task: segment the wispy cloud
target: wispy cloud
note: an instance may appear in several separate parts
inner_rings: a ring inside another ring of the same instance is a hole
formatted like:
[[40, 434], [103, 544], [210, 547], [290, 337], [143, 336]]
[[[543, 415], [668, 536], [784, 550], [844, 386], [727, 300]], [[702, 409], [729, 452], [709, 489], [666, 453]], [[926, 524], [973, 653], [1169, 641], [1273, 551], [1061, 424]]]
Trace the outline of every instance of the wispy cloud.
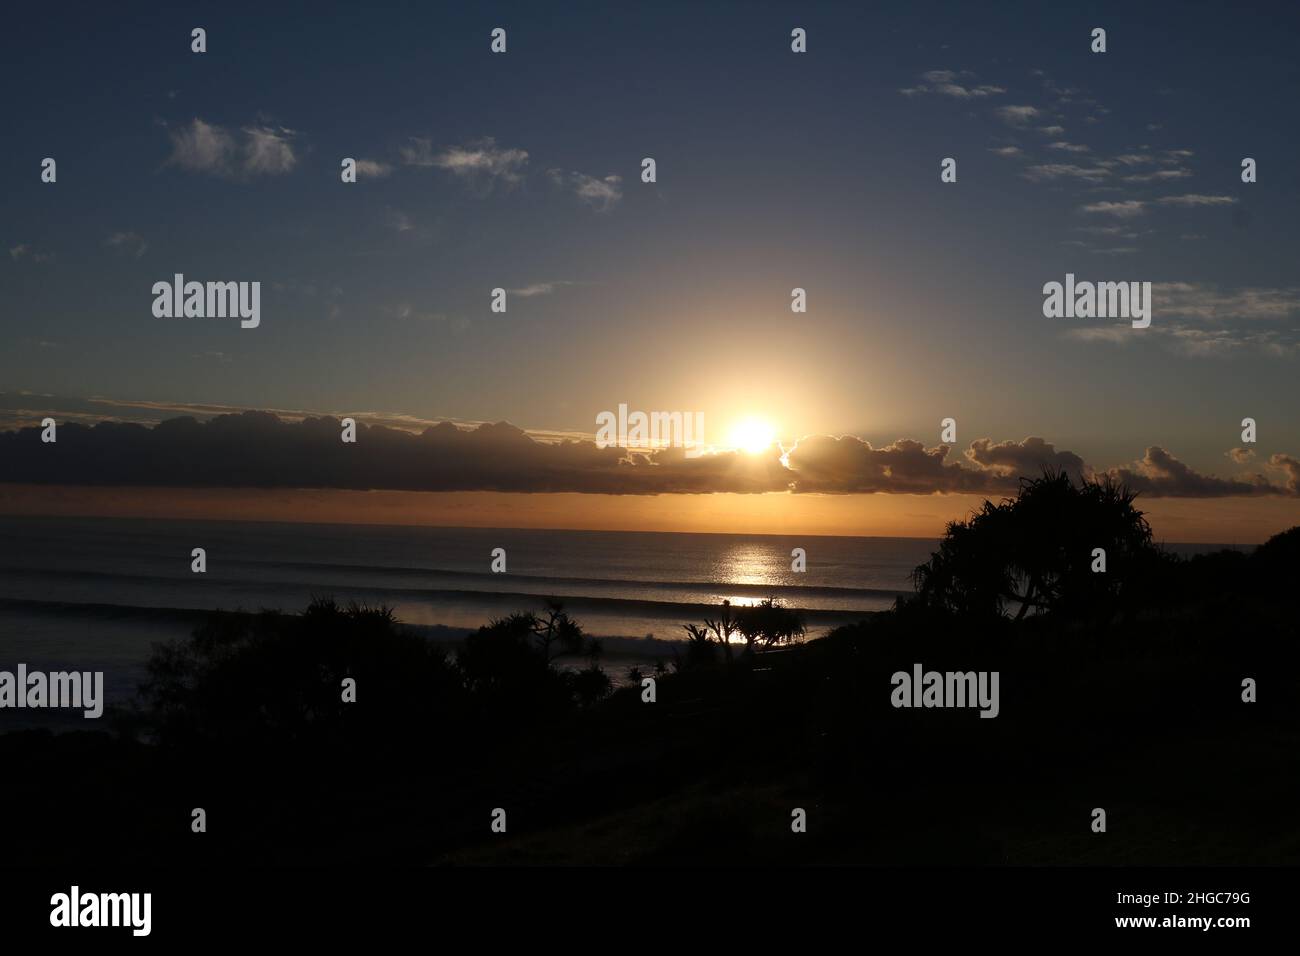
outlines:
[[36, 263], [43, 263], [52, 261], [54, 257], [52, 253], [47, 253], [34, 250], [28, 243], [22, 243], [7, 249], [11, 260], [16, 262], [26, 260]]
[[1013, 126], [1023, 126], [1044, 114], [1041, 110], [1031, 105], [1008, 105], [997, 108], [994, 112], [1003, 122]]
[[1109, 171], [1103, 167], [1082, 167], [1071, 164], [1042, 164], [1028, 167], [1023, 174], [1027, 179], [1037, 182], [1065, 179], [1075, 179], [1082, 180], [1092, 183], [1100, 182], [1110, 175]]
[[291, 143], [295, 132], [286, 128], [263, 125], [246, 126], [235, 132], [195, 117], [190, 124], [169, 130], [172, 148], [168, 163], [190, 172], [202, 173], [227, 178], [244, 178], [265, 175], [280, 175], [292, 170], [298, 161]]
[[611, 175], [599, 178], [575, 171], [566, 171], [559, 169], [550, 169], [547, 174], [555, 185], [572, 192], [583, 202], [603, 213], [611, 209], [622, 199], [621, 176]]
[[1187, 207], [1222, 206], [1238, 203], [1237, 197], [1217, 195], [1187, 194], [1185, 195], [1162, 197], [1156, 200], [1159, 204]]
[[1263, 321], [1278, 322], [1300, 315], [1300, 287], [1247, 287], [1226, 290], [1208, 283], [1169, 282], [1155, 284], [1152, 295], [1159, 298], [1162, 311], [1188, 318], [1210, 322], [1229, 320]]
[[133, 232], [115, 232], [105, 240], [105, 244], [135, 258], [140, 258], [149, 248], [148, 243], [140, 236]]
[[393, 315], [400, 320], [426, 323], [443, 324], [450, 320], [450, 316], [446, 312], [422, 310], [407, 302], [402, 302], [391, 310]]
[[529, 157], [528, 151], [522, 149], [498, 147], [493, 137], [485, 138], [435, 151], [430, 139], [412, 138], [411, 145], [400, 149], [402, 162], [410, 166], [439, 168], [467, 181], [488, 186], [499, 183], [512, 187], [522, 180]]
[[1153, 319], [1150, 327], [1136, 336], [1127, 325], [1088, 326], [1068, 330], [1065, 337], [1084, 342], [1129, 346], [1142, 342], [1156, 343], [1177, 354], [1194, 358], [1224, 358], [1236, 355], [1267, 355], [1287, 359], [1300, 357], [1300, 287], [1249, 287], [1225, 289], [1206, 283], [1173, 282], [1155, 284], [1152, 289]]
[[535, 283], [519, 288], [508, 289], [510, 295], [527, 298], [531, 297], [549, 295], [562, 288], [577, 285], [576, 281], [568, 280], [556, 280], [544, 282]]
[[1075, 227], [1074, 231], [1087, 233], [1092, 235], [1118, 237], [1130, 239], [1138, 237], [1138, 232], [1130, 231], [1131, 227], [1122, 225], [1112, 225], [1110, 226], [1085, 226]]
[[1193, 172], [1182, 167], [1173, 169], [1163, 169], [1145, 173], [1135, 173], [1123, 177], [1123, 182], [1138, 183], [1171, 181], [1179, 179], [1191, 177]]
[[412, 218], [406, 213], [399, 209], [389, 208], [386, 213], [386, 221], [388, 226], [398, 233], [405, 233], [415, 231], [415, 224]]
[[1087, 213], [1114, 216], [1120, 218], [1131, 218], [1145, 214], [1146, 205], [1143, 201], [1133, 200], [1123, 201], [1103, 201], [1082, 206], [1081, 211]]
[[908, 96], [931, 94], [947, 96], [959, 99], [973, 99], [1006, 93], [1006, 88], [987, 84], [969, 85], [967, 78], [974, 79], [974, 74], [967, 71], [932, 70], [921, 75], [921, 79], [916, 87], [902, 88], [898, 92]]

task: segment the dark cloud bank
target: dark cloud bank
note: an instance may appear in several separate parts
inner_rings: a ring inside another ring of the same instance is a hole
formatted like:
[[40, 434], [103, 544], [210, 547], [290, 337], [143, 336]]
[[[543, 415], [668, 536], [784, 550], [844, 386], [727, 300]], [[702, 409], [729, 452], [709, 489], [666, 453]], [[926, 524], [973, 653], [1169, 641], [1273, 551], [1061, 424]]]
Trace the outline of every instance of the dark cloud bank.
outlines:
[[1162, 448], [1153, 445], [1139, 462], [1103, 471], [1091, 469], [1078, 455], [1033, 436], [1018, 442], [978, 439], [959, 457], [947, 444], [931, 448], [906, 438], [878, 448], [855, 437], [810, 436], [799, 441], [782, 464], [778, 448], [765, 455], [725, 452], [688, 458], [680, 448], [650, 452], [598, 447], [591, 441], [540, 442], [506, 422], [465, 429], [444, 421], [417, 434], [387, 427], [358, 425], [356, 444], [342, 443], [340, 420], [323, 416], [289, 424], [266, 412], [249, 411], [200, 422], [190, 416], [168, 420], [151, 428], [136, 423], [60, 424], [56, 443], [42, 443], [38, 427], [0, 433], [0, 481], [13, 483], [265, 488], [320, 488], [431, 491], [567, 492], [617, 494], [805, 492], [809, 493], [1002, 494], [1014, 491], [1020, 476], [1037, 476], [1044, 468], [1063, 469], [1076, 478], [1110, 474], [1149, 497], [1300, 496], [1300, 460], [1281, 454], [1268, 459], [1285, 483], [1274, 483], [1262, 474], [1226, 479], [1199, 474]]

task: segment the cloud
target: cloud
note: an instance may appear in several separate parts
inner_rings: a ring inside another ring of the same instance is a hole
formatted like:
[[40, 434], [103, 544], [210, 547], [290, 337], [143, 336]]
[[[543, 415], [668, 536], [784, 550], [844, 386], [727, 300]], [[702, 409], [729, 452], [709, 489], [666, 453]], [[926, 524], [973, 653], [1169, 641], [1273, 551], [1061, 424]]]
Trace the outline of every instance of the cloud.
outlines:
[[1049, 126], [1038, 127], [1038, 132], [1050, 136], [1058, 136], [1064, 133], [1065, 131], [1064, 127], [1057, 125], [1051, 125]]
[[1162, 204], [1189, 207], [1216, 206], [1230, 205], [1238, 202], [1237, 197], [1218, 195], [1186, 194], [1188, 195], [1170, 196], [1162, 197], [1156, 201]]
[[1130, 345], [1143, 340], [1157, 342], [1175, 353], [1194, 358], [1221, 358], [1241, 354], [1265, 354], [1279, 358], [1300, 358], [1300, 287], [1243, 287], [1227, 290], [1207, 283], [1170, 282], [1153, 284], [1152, 291], [1155, 317], [1150, 327], [1139, 336], [1130, 334], [1125, 326], [1097, 326], [1067, 330], [1066, 336], [1078, 341]]
[[400, 147], [399, 154], [403, 164], [420, 167], [431, 167], [435, 165], [435, 158], [432, 147], [432, 140], [425, 138], [411, 137], [411, 146]]
[[178, 128], [170, 132], [173, 150], [169, 162], [189, 171], [227, 175], [234, 162], [237, 150], [234, 138], [224, 129], [195, 118], [189, 126]]
[[617, 448], [599, 448], [591, 441], [540, 442], [505, 421], [466, 430], [446, 421], [417, 433], [359, 422], [357, 444], [343, 444], [339, 419], [311, 417], [290, 424], [267, 412], [248, 411], [200, 422], [191, 417], [170, 419], [152, 427], [103, 421], [91, 427], [74, 422], [60, 425], [59, 455], [42, 454], [38, 427], [0, 434], [0, 481], [110, 485], [375, 489], [434, 491], [570, 492], [619, 494], [703, 493], [712, 491], [755, 492], [785, 490], [790, 480], [776, 452], [766, 457], [731, 452], [688, 459], [681, 448], [639, 453]]
[[[1285, 487], [1272, 484], [1264, 475], [1256, 475], [1241, 479], [1223, 479], [1198, 473], [1161, 447], [1153, 445], [1147, 449], [1143, 458], [1129, 466], [1113, 468], [1106, 473], [1111, 477], [1125, 484], [1132, 490], [1151, 497], [1204, 498], [1235, 497], [1253, 497], [1297, 494], [1294, 482]], [[1288, 456], [1273, 456], [1285, 460]]]
[[1110, 226], [1088, 226], [1074, 227], [1074, 231], [1087, 233], [1092, 235], [1113, 236], [1129, 239], [1137, 238], [1138, 232], [1129, 231], [1131, 227], [1123, 225], [1112, 225]]
[[527, 298], [538, 296], [549, 295], [561, 288], [578, 284], [570, 280], [556, 280], [547, 282], [534, 283], [520, 288], [513, 288], [507, 290], [510, 295]]
[[1237, 464], [1246, 464], [1255, 458], [1256, 454], [1255, 450], [1238, 447], [1231, 449], [1224, 455]]
[[396, 318], [405, 321], [430, 322], [440, 324], [447, 322], [450, 316], [443, 312], [428, 312], [419, 310], [410, 304], [403, 302], [392, 309], [392, 313]]
[[386, 215], [386, 221], [389, 227], [399, 233], [411, 232], [415, 230], [415, 226], [414, 222], [409, 215], [398, 209], [388, 209]]
[[1286, 488], [1291, 495], [1300, 497], [1300, 459], [1287, 455], [1278, 453], [1271, 456], [1268, 463], [1271, 467], [1283, 470], [1287, 476]]
[[1091, 214], [1097, 214], [1114, 216], [1118, 218], [1132, 218], [1144, 214], [1146, 203], [1136, 200], [1128, 200], [1124, 201], [1104, 201], [1082, 206], [1080, 211]]
[[995, 113], [1003, 122], [1013, 126], [1024, 126], [1030, 121], [1042, 115], [1042, 111], [1035, 107], [1027, 105], [1008, 105], [996, 109]]
[[45, 263], [53, 260], [53, 254], [36, 251], [28, 243], [21, 243], [8, 249], [11, 260], [16, 262], [27, 259], [35, 263]]
[[529, 156], [526, 150], [514, 148], [499, 148], [492, 136], [435, 152], [429, 139], [411, 138], [412, 145], [401, 149], [400, 154], [404, 164], [420, 167], [435, 167], [446, 171], [461, 179], [486, 188], [498, 183], [511, 187], [522, 181]]
[[1057, 150], [1077, 153], [1082, 152], [1091, 152], [1090, 147], [1080, 144], [1075, 144], [1063, 141], [1058, 141], [1048, 144], [1047, 148]]
[[1158, 170], [1146, 173], [1137, 173], [1123, 177], [1124, 182], [1137, 183], [1167, 181], [1184, 178], [1192, 176], [1192, 172], [1185, 168], [1180, 168]]
[[1162, 311], [1179, 316], [1206, 322], [1241, 321], [1270, 321], [1279, 322], [1300, 315], [1300, 287], [1247, 287], [1225, 290], [1207, 283], [1170, 282], [1153, 285], [1153, 296], [1159, 299]]
[[951, 449], [945, 444], [928, 450], [916, 440], [901, 439], [879, 449], [857, 437], [812, 436], [800, 440], [786, 457], [794, 477], [793, 490], [801, 492], [842, 494], [883, 492], [925, 494], [937, 492], [982, 493], [1004, 484], [982, 469], [974, 469], [945, 461]]
[[621, 176], [609, 175], [601, 179], [574, 171], [566, 172], [559, 169], [550, 169], [547, 174], [556, 186], [573, 192], [583, 202], [602, 212], [611, 210], [622, 198]]
[[246, 138], [244, 149], [244, 170], [251, 175], [276, 175], [289, 172], [296, 165], [296, 158], [288, 140], [293, 132], [283, 129], [273, 129], [266, 127], [245, 127], [242, 131]]
[[1023, 150], [1016, 146], [1003, 146], [1005, 147], [990, 148], [989, 151], [997, 155], [1009, 158], [1016, 157], [1024, 155]]
[[141, 257], [148, 250], [148, 243], [140, 236], [132, 232], [115, 232], [105, 240], [105, 244], [135, 258]]
[[[1183, 195], [1161, 197], [1149, 202], [1142, 200], [1104, 201], [1085, 205], [1079, 208], [1083, 213], [1108, 215], [1120, 218], [1131, 218], [1145, 214], [1150, 205], [1178, 206], [1187, 208], [1231, 205], [1238, 201], [1235, 197], [1189, 194]], [[1075, 167], [1032, 167], [1030, 169], [1072, 169]]]
[[900, 93], [909, 96], [925, 94], [936, 94], [961, 99], [973, 99], [1006, 93], [1005, 88], [984, 84], [972, 86], [957, 82], [962, 77], [974, 77], [968, 72], [959, 72], [944, 70], [933, 70], [922, 74], [920, 83], [915, 87], [899, 89]]
[[202, 173], [225, 178], [244, 178], [262, 175], [279, 175], [292, 171], [297, 161], [291, 141], [295, 133], [290, 129], [260, 125], [243, 127], [237, 135], [222, 127], [195, 117], [190, 124], [169, 131], [173, 151], [167, 162], [190, 172]]
[[368, 178], [382, 178], [391, 174], [393, 167], [389, 164], [367, 159], [356, 159], [356, 170], [359, 177]]
[[[1037, 477], [1044, 468], [1059, 468], [1077, 477], [1095, 474], [1078, 455], [1033, 436], [1018, 442], [980, 439], [953, 461], [947, 444], [928, 449], [915, 440], [900, 439], [880, 448], [853, 436], [808, 436], [782, 457], [780, 447], [760, 456], [725, 450], [689, 458], [679, 448], [645, 451], [599, 447], [591, 440], [542, 441], [505, 421], [466, 429], [445, 421], [418, 430], [367, 423], [359, 412], [357, 444], [342, 444], [338, 418], [309, 416], [289, 422], [269, 412], [248, 411], [217, 415], [202, 423], [193, 417], [169, 418], [150, 428], [138, 423], [62, 421], [56, 451], [42, 444], [38, 426], [0, 433], [0, 481], [68, 485], [377, 489], [423, 491], [565, 492], [634, 495], [719, 492], [750, 493], [785, 491], [831, 494], [1013, 494], [1021, 476]], [[1229, 480], [1199, 474], [1156, 445], [1139, 462], [1106, 471], [1152, 497], [1300, 495], [1300, 460], [1275, 454], [1269, 464], [1289, 476], [1286, 485], [1272, 484], [1261, 475]], [[402, 426], [421, 421], [389, 415], [386, 420]], [[27, 411], [32, 420], [50, 412]]]
[[1094, 183], [1101, 181], [1110, 175], [1109, 170], [1099, 167], [1090, 167], [1086, 168], [1071, 164], [1043, 164], [1028, 167], [1021, 175], [1033, 182], [1051, 181], [1064, 178], [1081, 180]]
[[1005, 477], [1036, 476], [1046, 469], [1065, 471], [1077, 482], [1089, 476], [1089, 470], [1080, 456], [1070, 451], [1057, 451], [1052, 444], [1039, 437], [1028, 437], [1021, 442], [1007, 441], [996, 443], [987, 438], [975, 440], [964, 454], [967, 459], [984, 469], [991, 470]]

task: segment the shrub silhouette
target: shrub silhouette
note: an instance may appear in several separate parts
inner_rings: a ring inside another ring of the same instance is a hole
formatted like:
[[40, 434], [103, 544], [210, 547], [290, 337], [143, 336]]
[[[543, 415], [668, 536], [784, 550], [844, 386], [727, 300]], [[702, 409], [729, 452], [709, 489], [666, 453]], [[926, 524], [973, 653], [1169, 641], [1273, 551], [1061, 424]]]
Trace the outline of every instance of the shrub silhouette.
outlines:
[[[558, 601], [548, 600], [545, 613], [519, 612], [493, 621], [467, 637], [455, 660], [466, 689], [480, 707], [491, 709], [499, 716], [513, 713], [554, 714], [566, 710], [575, 703], [590, 704], [608, 694], [613, 685], [595, 662], [601, 652], [600, 642], [587, 637]], [[555, 658], [564, 654], [589, 656], [590, 666], [576, 674], [557, 671], [551, 666]]]
[[[1014, 610], [1017, 620], [1031, 613], [1049, 613], [1067, 618], [1105, 620], [1131, 607], [1136, 591], [1165, 558], [1152, 543], [1151, 527], [1133, 503], [1137, 495], [1108, 478], [1075, 484], [1065, 472], [1046, 471], [1040, 479], [1022, 479], [1017, 497], [995, 504], [989, 501], [966, 521], [951, 522], [937, 552], [913, 572], [916, 593], [912, 601], [921, 607], [980, 620], [1000, 618]], [[1106, 572], [1098, 573], [1092, 570], [1094, 548], [1105, 550]]]
[[[165, 745], [183, 745], [201, 741], [220, 744], [294, 745], [385, 736], [394, 724], [409, 725], [433, 721], [459, 708], [462, 695], [459, 676], [440, 649], [421, 638], [401, 631], [391, 610], [352, 603], [343, 608], [330, 599], [315, 599], [302, 614], [217, 612], [196, 628], [190, 641], [156, 646], [141, 690], [141, 728]], [[356, 679], [358, 703], [344, 703], [341, 682], [349, 677]]]
[[[173, 747], [206, 744], [263, 750], [329, 748], [387, 743], [394, 746], [477, 713], [506, 720], [525, 713], [532, 718], [553, 716], [599, 701], [612, 691], [611, 681], [595, 662], [600, 650], [556, 602], [549, 602], [545, 614], [517, 613], [493, 622], [469, 636], [453, 662], [440, 647], [400, 627], [391, 609], [316, 598], [302, 614], [215, 612], [197, 627], [189, 640], [154, 646], [134, 714], [126, 718], [127, 729]], [[585, 651], [591, 663], [579, 672], [562, 672], [550, 666], [559, 653]], [[356, 703], [343, 701], [343, 679], [356, 680]]]
[[802, 639], [805, 634], [805, 626], [798, 612], [781, 604], [777, 598], [769, 597], [752, 606], [742, 607], [737, 610], [738, 628], [746, 640], [746, 652], [752, 654], [757, 645], [768, 647], [796, 642]]
[[688, 636], [686, 666], [695, 666], [711, 664], [716, 659], [716, 649], [721, 647], [726, 663], [731, 664], [733, 660], [732, 637], [740, 634], [740, 619], [729, 600], [723, 600], [719, 614], [716, 619], [706, 619], [702, 628], [698, 625], [690, 624], [682, 625]]
[[1273, 591], [1275, 595], [1282, 589], [1294, 585], [1296, 572], [1300, 565], [1300, 525], [1272, 537], [1256, 549], [1250, 557], [1249, 572], [1252, 576], [1252, 584]]
[[684, 656], [679, 653], [677, 648], [673, 647], [674, 666], [677, 671], [709, 667], [717, 663], [719, 645], [708, 628], [693, 624], [687, 624], [682, 626], [687, 635]]

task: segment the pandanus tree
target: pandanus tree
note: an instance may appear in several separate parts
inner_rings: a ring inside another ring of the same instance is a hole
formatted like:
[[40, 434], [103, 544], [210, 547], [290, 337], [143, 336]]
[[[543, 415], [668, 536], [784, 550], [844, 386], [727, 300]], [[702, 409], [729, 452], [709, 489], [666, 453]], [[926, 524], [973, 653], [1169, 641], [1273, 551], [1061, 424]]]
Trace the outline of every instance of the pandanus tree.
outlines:
[[706, 619], [703, 628], [694, 624], [682, 625], [687, 634], [690, 644], [699, 648], [699, 657], [712, 652], [704, 649], [714, 642], [722, 646], [727, 663], [733, 660], [732, 636], [740, 634], [740, 621], [729, 601], [723, 601], [720, 614], [714, 619]]
[[752, 653], [759, 645], [768, 647], [796, 642], [803, 638], [805, 629], [802, 618], [796, 610], [785, 606], [775, 597], [769, 597], [752, 606], [739, 608], [737, 613], [739, 630], [746, 640], [746, 653]]
[[746, 655], [752, 654], [758, 646], [771, 646], [798, 641], [805, 635], [805, 629], [802, 618], [798, 612], [781, 604], [777, 598], [769, 597], [752, 606], [733, 607], [729, 600], [722, 603], [721, 612], [716, 618], [706, 619], [703, 626], [692, 624], [682, 625], [688, 636], [687, 659], [694, 664], [706, 664], [716, 659], [716, 650], [720, 645], [728, 665], [733, 661], [733, 638], [744, 638]]
[[1073, 482], [1067, 473], [1047, 471], [1039, 479], [1022, 479], [1017, 497], [997, 503], [987, 502], [967, 520], [950, 523], [937, 551], [913, 572], [916, 604], [974, 618], [1050, 613], [1075, 619], [1106, 619], [1124, 607], [1160, 556], [1142, 512], [1133, 506], [1137, 494], [1108, 478]]

